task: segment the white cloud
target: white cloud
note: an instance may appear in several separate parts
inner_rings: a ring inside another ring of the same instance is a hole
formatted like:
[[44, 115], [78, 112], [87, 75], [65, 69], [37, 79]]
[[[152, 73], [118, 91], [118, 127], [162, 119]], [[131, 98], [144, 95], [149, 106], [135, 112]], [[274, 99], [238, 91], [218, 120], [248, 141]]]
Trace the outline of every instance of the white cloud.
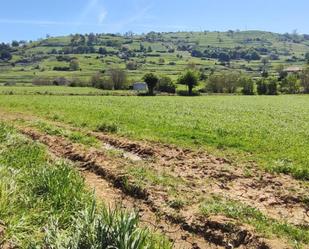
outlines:
[[104, 9], [103, 8], [98, 16], [98, 22], [99, 24], [103, 24], [103, 22], [105, 19], [107, 15], [107, 11]]
[[138, 8], [133, 13], [133, 15], [129, 17], [119, 21], [113, 25], [116, 28], [114, 29], [122, 30], [126, 29], [126, 27], [130, 26], [130, 25], [138, 22], [145, 21], [152, 18], [149, 14], [149, 13], [152, 8], [152, 4], [150, 4], [146, 6], [138, 6]]
[[89, 0], [85, 6], [84, 9], [81, 14], [78, 22], [82, 23], [87, 19], [90, 17], [96, 16], [97, 18], [97, 24], [101, 25], [105, 19], [107, 15], [107, 12], [103, 5], [102, 0]]

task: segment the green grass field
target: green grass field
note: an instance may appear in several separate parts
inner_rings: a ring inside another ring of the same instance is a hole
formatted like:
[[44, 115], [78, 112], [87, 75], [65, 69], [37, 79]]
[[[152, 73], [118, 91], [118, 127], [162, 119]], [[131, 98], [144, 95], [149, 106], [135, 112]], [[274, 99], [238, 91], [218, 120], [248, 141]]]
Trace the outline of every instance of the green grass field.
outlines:
[[226, 156], [236, 162], [244, 162], [255, 161], [260, 166], [270, 171], [286, 173], [291, 174], [300, 179], [309, 180], [308, 152], [309, 148], [309, 100], [308, 96], [274, 96], [270, 97], [262, 96], [247, 97], [243, 96], [213, 96], [189, 98], [183, 97], [111, 97], [63, 96], [13, 96], [1, 95], [0, 100], [1, 108], [11, 111], [27, 113], [89, 129], [94, 130], [99, 126], [116, 126], [119, 134], [136, 139], [144, 139], [179, 145], [183, 147], [189, 147], [197, 149], [205, 149], [214, 154]]
[[153, 235], [147, 230], [138, 228], [138, 218], [136, 214], [127, 214], [119, 210], [110, 210], [101, 202], [96, 202], [93, 195], [86, 186], [82, 177], [68, 162], [60, 159], [52, 159], [43, 146], [30, 140], [19, 134], [9, 126], [0, 123], [0, 217], [1, 225], [5, 227], [4, 236], [1, 232], [0, 241], [0, 248], [106, 248], [110, 247], [123, 248], [171, 248], [164, 238]]
[[132, 91], [118, 90], [119, 91], [104, 90], [88, 87], [78, 87], [56, 86], [40, 86], [26, 85], [24, 86], [1, 86], [0, 89], [0, 94], [7, 95], [92, 95], [111, 95], [115, 96], [120, 95], [136, 95], [136, 93]]

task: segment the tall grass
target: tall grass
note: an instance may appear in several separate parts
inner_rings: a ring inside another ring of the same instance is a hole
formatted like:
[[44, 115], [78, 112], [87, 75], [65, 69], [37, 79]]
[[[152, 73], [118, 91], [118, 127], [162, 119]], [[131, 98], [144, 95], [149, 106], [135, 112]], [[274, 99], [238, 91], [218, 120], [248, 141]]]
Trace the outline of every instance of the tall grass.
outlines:
[[74, 249], [91, 248], [121, 248], [125, 249], [154, 248], [170, 248], [169, 244], [165, 239], [152, 234], [148, 231], [138, 227], [139, 221], [135, 213], [127, 214], [119, 210], [110, 210], [100, 203], [96, 203], [92, 194], [87, 191], [82, 177], [65, 162], [51, 160], [42, 146], [23, 137], [10, 128], [0, 123], [0, 221], [5, 224], [5, 237], [0, 239], [0, 248], [4, 243], [8, 243], [19, 248], [41, 248], [60, 249], [70, 248]]

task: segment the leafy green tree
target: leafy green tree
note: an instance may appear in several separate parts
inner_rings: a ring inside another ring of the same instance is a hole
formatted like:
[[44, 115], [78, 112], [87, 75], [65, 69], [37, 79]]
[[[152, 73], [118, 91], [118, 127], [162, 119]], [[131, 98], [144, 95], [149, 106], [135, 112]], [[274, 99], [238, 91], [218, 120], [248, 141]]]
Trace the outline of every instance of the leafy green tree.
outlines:
[[154, 89], [156, 86], [159, 80], [159, 78], [155, 75], [153, 73], [149, 73], [145, 75], [144, 75], [143, 79], [147, 85], [148, 86], [149, 94], [150, 95], [154, 95]]
[[70, 70], [75, 71], [79, 70], [79, 61], [76, 59], [72, 59], [70, 62]]
[[285, 79], [288, 75], [288, 73], [283, 69], [285, 68], [283, 64], [279, 64], [276, 68], [276, 70], [279, 75], [279, 80], [281, 80]]
[[100, 47], [98, 51], [98, 53], [102, 55], [106, 55], [107, 53], [107, 52], [106, 48], [102, 47]]
[[257, 91], [259, 95], [265, 95], [267, 94], [268, 86], [267, 88], [267, 83], [265, 78], [262, 78], [258, 80], [257, 83]]
[[109, 70], [110, 80], [110, 81], [113, 85], [115, 90], [117, 90], [124, 89], [126, 85], [127, 81], [127, 75], [125, 71], [120, 68], [113, 68]]
[[263, 57], [261, 60], [262, 65], [261, 67], [262, 73], [262, 77], [267, 78], [269, 74], [268, 73], [270, 65], [270, 62], [268, 57]]
[[191, 96], [193, 92], [193, 88], [198, 85], [198, 78], [197, 74], [193, 71], [190, 70], [188, 71], [178, 79], [178, 84], [187, 85], [188, 89], [189, 96], [190, 94]]
[[278, 87], [278, 82], [277, 78], [273, 77], [269, 77], [271, 78], [268, 78], [268, 89], [267, 94], [270, 95], [277, 95], [279, 94]]
[[11, 44], [13, 48], [14, 47], [19, 47], [19, 42], [15, 40], [11, 42], [13, 43]]
[[304, 93], [309, 93], [309, 67], [305, 68], [301, 74], [301, 84], [304, 90]]
[[308, 65], [309, 63], [309, 53], [308, 51], [305, 55], [305, 59], [307, 62]]
[[170, 77], [165, 76], [160, 78], [157, 86], [157, 90], [161, 92], [171, 93], [175, 93], [176, 91], [176, 85], [175, 85]]
[[218, 57], [219, 61], [222, 62], [229, 62], [230, 61], [230, 57], [228, 53], [221, 52]]
[[206, 90], [210, 92], [217, 93], [235, 93], [239, 85], [240, 75], [239, 73], [235, 72], [224, 72], [226, 73], [214, 74], [210, 75], [207, 81], [206, 86]]
[[256, 85], [252, 78], [248, 77], [241, 77], [240, 81], [239, 79], [240, 84], [242, 87], [242, 91], [243, 95], [255, 95], [256, 93]]
[[295, 94], [299, 92], [300, 88], [300, 83], [298, 78], [296, 74], [289, 74], [288, 76], [284, 78], [281, 82], [281, 92], [282, 92], [290, 94]]

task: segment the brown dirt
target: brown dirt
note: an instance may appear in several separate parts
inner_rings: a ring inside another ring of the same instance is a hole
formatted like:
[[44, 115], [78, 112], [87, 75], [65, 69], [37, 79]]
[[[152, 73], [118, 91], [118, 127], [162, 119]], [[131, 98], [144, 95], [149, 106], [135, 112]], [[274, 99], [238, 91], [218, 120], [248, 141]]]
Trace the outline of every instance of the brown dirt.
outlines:
[[13, 246], [9, 243], [3, 240], [5, 235], [5, 226], [4, 221], [3, 223], [0, 219], [0, 249], [12, 249], [15, 247]]
[[[111, 158], [102, 152], [95, 149], [88, 151], [78, 145], [69, 142], [62, 138], [43, 134], [33, 129], [27, 128], [22, 128], [21, 132], [35, 140], [42, 142], [49, 147], [49, 150], [57, 156], [66, 158], [79, 164], [86, 170], [93, 172], [107, 181], [131, 198], [141, 201], [138, 205], [150, 216], [160, 216], [162, 221], [171, 223], [178, 226], [179, 231], [185, 231], [185, 235], [180, 235], [184, 241], [186, 239], [191, 240], [189, 234], [195, 234], [199, 239], [204, 238], [204, 244], [197, 243], [188, 248], [209, 248], [209, 244], [205, 245], [206, 241], [216, 246], [227, 248], [269, 248], [266, 243], [255, 234], [252, 229], [244, 226], [237, 225], [235, 220], [227, 219], [223, 219], [216, 217], [205, 218], [198, 215], [194, 209], [190, 212], [188, 210], [176, 213], [172, 208], [168, 207], [167, 203], [171, 201], [165, 189], [154, 186], [147, 186], [147, 189], [137, 185], [131, 177], [124, 172], [125, 165], [124, 159]], [[180, 195], [189, 193], [189, 189], [179, 189]], [[196, 190], [193, 185], [193, 190], [191, 194], [195, 195]]]
[[[78, 145], [70, 143], [62, 138], [47, 136], [32, 129], [22, 130], [25, 134], [47, 145], [52, 152], [61, 157], [67, 158], [82, 165], [86, 172], [96, 172], [91, 176], [97, 176], [107, 180], [111, 186], [112, 191], [120, 191], [121, 195], [131, 200], [125, 205], [131, 207], [133, 202], [136, 207], [144, 205], [156, 216], [160, 213], [161, 220], [170, 221], [191, 234], [198, 234], [214, 245], [228, 248], [232, 245], [239, 248], [287, 248], [286, 243], [278, 240], [274, 242], [262, 240], [252, 232], [252, 228], [236, 225], [235, 221], [220, 217], [203, 218], [197, 215], [198, 205], [201, 199], [211, 194], [220, 195], [225, 198], [238, 201], [259, 209], [266, 215], [275, 219], [285, 220], [291, 224], [309, 226], [308, 204], [303, 200], [308, 196], [309, 190], [308, 186], [286, 175], [273, 175], [260, 170], [254, 164], [250, 169], [231, 164], [228, 160], [209, 155], [203, 151], [184, 150], [174, 146], [142, 141], [133, 141], [116, 135], [104, 134], [96, 132], [89, 132], [58, 123], [52, 121], [54, 125], [71, 130], [77, 130], [95, 137], [105, 143], [119, 149], [135, 154], [143, 159], [141, 163], [133, 164], [137, 166], [146, 166], [159, 173], [166, 172], [180, 181], [177, 191], [179, 196], [184, 196], [189, 203], [179, 210], [172, 209], [168, 204], [173, 198], [168, 194], [169, 188], [150, 184], [143, 187], [136, 183], [125, 171], [127, 167], [132, 166], [132, 161], [119, 158], [112, 158], [100, 150], [93, 149], [87, 150]], [[25, 118], [22, 113], [15, 118], [34, 120], [31, 116]], [[114, 196], [106, 196], [105, 201], [119, 199]], [[4, 118], [14, 119], [13, 115]], [[187, 235], [182, 236], [184, 240]], [[202, 246], [200, 248], [210, 248]]]
[[173, 224], [164, 220], [159, 217], [159, 215], [152, 211], [150, 207], [142, 200], [136, 199], [124, 194], [121, 190], [116, 188], [110, 183], [105, 180], [101, 177], [94, 173], [89, 171], [83, 171], [82, 175], [84, 176], [86, 183], [91, 189], [95, 190], [95, 194], [98, 199], [104, 200], [105, 204], [111, 208], [120, 207], [128, 211], [133, 211], [138, 212], [140, 218], [140, 222], [143, 227], [151, 228], [151, 230], [155, 232], [159, 232], [165, 235], [173, 242], [174, 248], [196, 248], [196, 246], [200, 246], [200, 248], [219, 248], [219, 247], [208, 243], [202, 238], [199, 236], [195, 236], [185, 231], [178, 225]]
[[219, 194], [229, 199], [240, 201], [246, 204], [257, 208], [267, 215], [276, 219], [285, 219], [291, 224], [309, 226], [309, 207], [307, 203], [303, 201], [305, 197], [309, 198], [309, 188], [304, 186], [302, 182], [296, 180], [290, 176], [284, 175], [274, 175], [264, 172], [252, 166], [249, 176], [242, 167], [236, 167], [230, 164], [227, 159], [214, 157], [204, 152], [196, 152], [189, 150], [183, 150], [177, 147], [159, 144], [152, 144], [144, 142], [133, 142], [123, 138], [91, 132], [89, 135], [94, 136], [104, 142], [111, 143], [114, 147], [124, 149], [130, 152], [135, 153], [144, 158], [153, 159], [148, 161], [149, 166], [159, 171], [163, 169], [168, 169], [169, 173], [188, 182], [195, 182], [191, 187], [191, 191]]

